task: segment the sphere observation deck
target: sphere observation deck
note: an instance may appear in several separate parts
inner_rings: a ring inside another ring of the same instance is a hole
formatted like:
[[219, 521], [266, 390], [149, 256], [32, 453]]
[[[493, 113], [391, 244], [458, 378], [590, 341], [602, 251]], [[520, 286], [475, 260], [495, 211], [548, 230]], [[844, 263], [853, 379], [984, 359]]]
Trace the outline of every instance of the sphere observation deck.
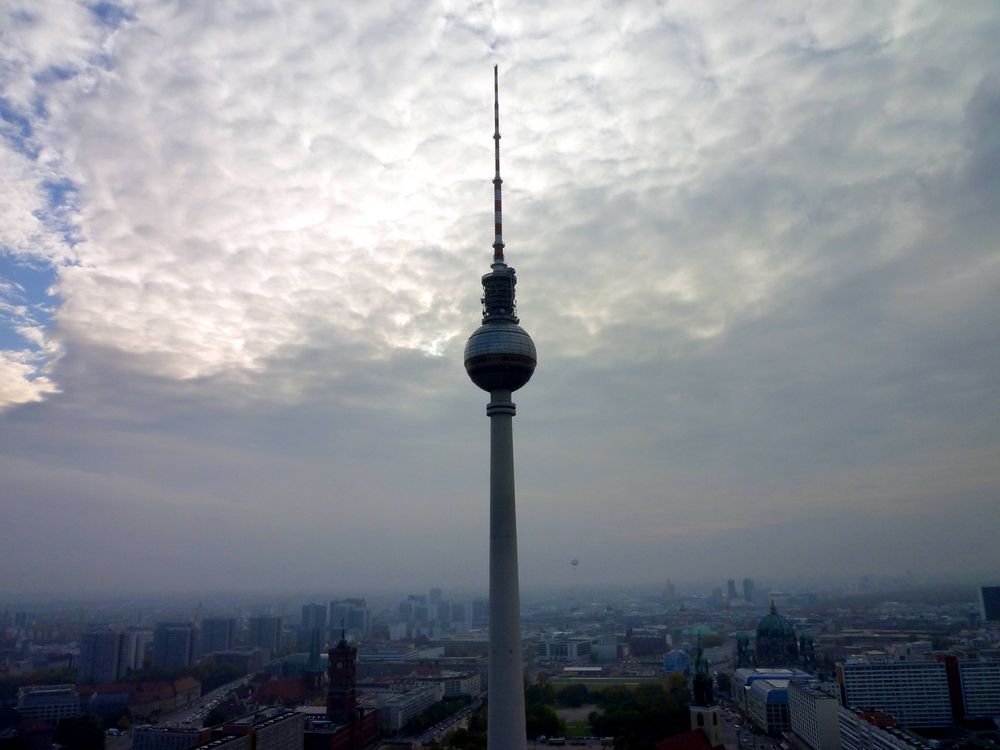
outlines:
[[501, 390], [515, 391], [527, 383], [533, 374], [537, 361], [535, 345], [527, 332], [511, 319], [496, 319], [482, 324], [469, 338], [465, 348], [464, 359], [465, 369], [475, 385], [486, 391]]

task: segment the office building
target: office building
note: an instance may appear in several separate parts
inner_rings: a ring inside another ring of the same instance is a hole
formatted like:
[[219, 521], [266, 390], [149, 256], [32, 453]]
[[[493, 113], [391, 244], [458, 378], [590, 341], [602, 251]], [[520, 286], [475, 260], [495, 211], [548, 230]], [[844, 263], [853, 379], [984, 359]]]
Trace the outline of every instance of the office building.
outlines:
[[80, 635], [80, 654], [77, 670], [77, 682], [81, 684], [116, 682], [130, 670], [134, 668], [135, 634], [115, 631], [90, 631]]
[[250, 744], [249, 737], [245, 736], [225, 735], [217, 737], [211, 737], [203, 743], [196, 746], [192, 750], [253, 750]]
[[327, 604], [313, 603], [302, 605], [301, 618], [301, 627], [304, 629], [309, 629], [317, 627], [325, 631], [328, 625], [327, 618]]
[[803, 682], [789, 682], [788, 689], [789, 727], [791, 732], [808, 746], [812, 750], [841, 750], [839, 714], [840, 707], [838, 697], [822, 691], [815, 685]]
[[136, 630], [130, 631], [131, 643], [127, 645], [127, 649], [125, 659], [127, 663], [127, 671], [137, 671], [144, 668], [148, 649], [150, 648], [153, 641], [153, 632], [146, 630]]
[[305, 714], [287, 709], [269, 709], [257, 712], [223, 724], [221, 730], [222, 734], [240, 737], [246, 737], [248, 745], [253, 750], [304, 750]]
[[984, 621], [989, 621], [996, 622], [1000, 621], [1000, 584], [980, 587], [980, 604], [982, 617]]
[[428, 686], [415, 688], [402, 692], [381, 692], [377, 696], [379, 724], [382, 729], [393, 732], [400, 730], [409, 720], [430, 708], [435, 703], [441, 699], [441, 689], [436, 687]]
[[776, 679], [760, 679], [752, 682], [746, 693], [746, 707], [747, 715], [759, 730], [770, 735], [777, 735], [789, 729], [788, 691], [789, 681]]
[[901, 727], [932, 727], [947, 726], [952, 723], [952, 706], [945, 664], [938, 661], [899, 662], [879, 659], [857, 658], [837, 665], [837, 674], [842, 692], [842, 701], [845, 706], [853, 709], [882, 711], [894, 717]]
[[797, 669], [788, 669], [776, 668], [772, 669], [758, 668], [739, 668], [734, 672], [732, 692], [734, 702], [741, 706], [746, 713], [747, 709], [747, 698], [750, 689], [754, 682], [761, 680], [766, 680], [790, 682], [812, 682], [815, 678], [811, 675]]
[[161, 622], [156, 625], [153, 636], [153, 666], [168, 669], [177, 669], [197, 662], [199, 657], [198, 644], [198, 632], [191, 623], [181, 622]]
[[481, 598], [477, 598], [472, 601], [471, 609], [472, 623], [472, 628], [481, 628], [488, 624], [489, 607], [487, 599]]
[[282, 618], [277, 616], [264, 615], [250, 617], [248, 623], [249, 630], [248, 637], [248, 645], [252, 648], [261, 648], [269, 656], [281, 651], [282, 625]]
[[568, 662], [589, 661], [593, 640], [585, 637], [562, 637], [539, 641], [536, 647], [538, 658], [562, 662]]
[[840, 727], [840, 737], [842, 750], [932, 750], [930, 745], [899, 729], [895, 720], [889, 715], [879, 712], [854, 711], [840, 707], [838, 711], [838, 719]]
[[516, 410], [511, 395], [529, 381], [536, 367], [537, 357], [534, 344], [528, 333], [518, 325], [515, 299], [516, 273], [505, 263], [502, 231], [498, 73], [494, 66], [495, 120], [494, 235], [492, 271], [482, 277], [482, 324], [468, 339], [464, 353], [464, 367], [476, 386], [490, 393], [487, 415], [490, 421], [490, 542], [488, 710], [488, 746], [494, 750], [524, 750], [526, 740], [515, 501], [512, 424]]
[[209, 741], [212, 733], [211, 729], [205, 728], [166, 727], [153, 726], [139, 726], [132, 730], [132, 750], [187, 750], [203, 744]]
[[736, 583], [734, 579], [728, 579], [727, 584], [727, 599], [730, 601], [735, 601], [738, 597], [738, 591], [737, 593]]
[[965, 718], [1000, 717], [1000, 660], [960, 660], [958, 665]]
[[752, 603], [754, 599], [755, 586], [753, 580], [749, 578], [744, 578], [742, 582], [743, 596], [745, 602]]
[[343, 631], [360, 640], [369, 638], [371, 634], [371, 616], [364, 598], [351, 598], [330, 601], [329, 622], [331, 637], [333, 641], [339, 640]]
[[81, 711], [80, 699], [74, 685], [64, 684], [47, 686], [28, 686], [19, 688], [16, 709], [19, 715], [24, 719], [37, 719], [56, 724], [59, 720], [80, 715]]
[[217, 617], [203, 618], [201, 625], [201, 654], [232, 651], [234, 645], [236, 630], [236, 622], [234, 618]]

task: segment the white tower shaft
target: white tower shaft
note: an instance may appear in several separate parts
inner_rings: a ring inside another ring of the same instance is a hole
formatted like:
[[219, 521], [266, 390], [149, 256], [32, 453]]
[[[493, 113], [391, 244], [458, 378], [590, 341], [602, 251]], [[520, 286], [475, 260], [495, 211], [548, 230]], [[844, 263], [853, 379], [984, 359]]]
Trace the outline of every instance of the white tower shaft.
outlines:
[[509, 390], [493, 390], [487, 410], [491, 425], [490, 476], [490, 573], [488, 687], [488, 750], [525, 750], [526, 737], [520, 616], [512, 426], [512, 419], [516, 411]]

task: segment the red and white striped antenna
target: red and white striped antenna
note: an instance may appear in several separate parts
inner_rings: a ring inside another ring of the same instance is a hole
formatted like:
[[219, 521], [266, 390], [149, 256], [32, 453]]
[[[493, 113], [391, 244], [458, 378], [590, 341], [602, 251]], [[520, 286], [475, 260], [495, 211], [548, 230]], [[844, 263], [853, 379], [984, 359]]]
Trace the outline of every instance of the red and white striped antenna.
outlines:
[[499, 118], [498, 89], [498, 66], [494, 64], [494, 82], [495, 104], [494, 108], [495, 118], [495, 131], [493, 136], [495, 143], [495, 176], [493, 180], [494, 188], [495, 221], [494, 262], [504, 262], [503, 252], [504, 246], [502, 235], [502, 209], [501, 190], [502, 180], [500, 174], [500, 141]]

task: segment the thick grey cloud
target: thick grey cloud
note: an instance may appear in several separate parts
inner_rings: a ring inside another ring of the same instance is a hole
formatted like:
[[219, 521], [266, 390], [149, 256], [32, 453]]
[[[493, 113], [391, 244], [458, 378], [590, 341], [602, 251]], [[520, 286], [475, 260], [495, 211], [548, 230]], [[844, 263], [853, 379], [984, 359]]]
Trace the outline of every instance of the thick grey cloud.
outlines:
[[[1, 403], [30, 402], [0, 414], [0, 538], [9, 588], [140, 587], [480, 585], [486, 583], [486, 402], [461, 372], [461, 346], [477, 321], [478, 278], [490, 257], [491, 63], [501, 63], [506, 241], [520, 276], [520, 314], [539, 346], [540, 370], [516, 400], [521, 547], [525, 584], [743, 575], [782, 578], [911, 569], [975, 576], [995, 570], [998, 499], [999, 184], [1000, 16], [991, 2], [946, 9], [925, 3], [712, 7], [502, 4], [367, 4], [326, 10], [293, 3], [136, 4], [112, 20], [55, 2], [9, 14], [13, 53], [3, 78], [10, 110], [30, 119], [32, 148], [6, 140], [5, 158], [20, 208], [2, 215], [4, 248], [56, 262], [59, 308], [43, 342], [51, 356], [44, 379], [30, 377], [34, 360], [0, 372]], [[77, 185], [74, 211], [56, 216], [41, 185], [62, 178]]]

